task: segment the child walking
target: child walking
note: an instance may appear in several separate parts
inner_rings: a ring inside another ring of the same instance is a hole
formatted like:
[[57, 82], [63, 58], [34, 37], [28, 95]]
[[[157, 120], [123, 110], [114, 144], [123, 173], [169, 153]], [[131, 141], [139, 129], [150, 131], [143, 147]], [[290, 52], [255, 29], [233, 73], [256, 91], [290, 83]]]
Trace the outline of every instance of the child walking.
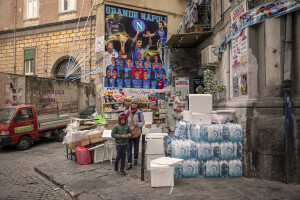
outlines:
[[117, 154], [115, 164], [115, 171], [118, 171], [118, 167], [119, 161], [121, 158], [121, 163], [120, 172], [122, 175], [126, 175], [126, 174], [124, 170], [125, 166], [126, 152], [128, 140], [132, 135], [132, 132], [130, 126], [126, 123], [127, 119], [127, 117], [125, 114], [121, 114], [119, 117], [119, 122], [113, 128], [111, 134], [112, 137], [115, 138]]

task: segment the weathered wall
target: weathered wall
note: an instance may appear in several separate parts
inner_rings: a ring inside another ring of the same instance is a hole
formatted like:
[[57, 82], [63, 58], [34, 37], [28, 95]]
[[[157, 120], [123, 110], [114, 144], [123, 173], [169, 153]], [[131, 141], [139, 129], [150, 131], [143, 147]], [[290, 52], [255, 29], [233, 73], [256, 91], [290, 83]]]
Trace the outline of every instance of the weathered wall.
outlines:
[[[73, 42], [74, 37], [76, 32], [76, 28], [72, 29], [65, 30], [59, 31], [54, 31], [29, 35], [17, 37], [16, 40], [16, 74], [24, 74], [24, 49], [35, 49], [36, 53], [35, 58], [36, 58], [34, 75], [41, 77], [52, 77], [54, 76], [52, 72], [55, 62], [60, 58], [64, 56], [69, 56], [72, 48]], [[13, 38], [9, 38], [0, 40], [0, 72], [13, 73], [14, 71], [14, 47]], [[75, 55], [75, 53], [78, 49], [80, 44], [82, 44], [82, 49], [84, 46], [85, 42], [79, 42], [79, 38], [84, 39], [90, 36], [85, 37], [85, 33], [89, 34], [89, 27], [86, 27], [86, 31], [82, 28], [78, 29], [76, 40], [74, 47], [74, 51], [72, 55]], [[90, 45], [88, 41], [84, 50], [82, 50], [77, 59], [78, 61], [83, 57], [85, 53], [89, 52]], [[87, 62], [82, 64], [81, 73], [90, 71], [88, 59]], [[92, 28], [92, 36], [91, 43], [93, 47], [95, 35], [95, 25]], [[91, 70], [95, 69], [95, 57], [96, 56], [92, 55], [92, 63]], [[91, 78], [94, 78], [93, 74]]]
[[[284, 54], [285, 23], [286, 15], [278, 18], [268, 20], [262, 23], [252, 26], [248, 28], [248, 94], [245, 96], [234, 97], [231, 95], [232, 91], [232, 63], [227, 61], [232, 55], [228, 51], [231, 47], [229, 42], [226, 52], [222, 53], [222, 57], [219, 67], [215, 67], [216, 81], [223, 80], [226, 85], [226, 108], [236, 110], [236, 120], [243, 125], [245, 138], [244, 143], [244, 162], [243, 160], [244, 174], [247, 177], [255, 177], [264, 179], [285, 181], [285, 147], [284, 124], [284, 102], [283, 89], [281, 85], [283, 78]], [[292, 109], [294, 126], [293, 141], [293, 155], [292, 166], [293, 182], [300, 183], [300, 124], [300, 94], [299, 90], [300, 70], [299, 66], [300, 60], [300, 41], [299, 37], [300, 29], [300, 11], [293, 12], [293, 46], [292, 69], [292, 79], [293, 83], [292, 90]], [[224, 38], [224, 33], [230, 23], [230, 13], [241, 1], [233, 0], [230, 9], [222, 15], [217, 14], [219, 4], [216, 5], [217, 9], [212, 6], [212, 12], [216, 14], [212, 16], [212, 21], [215, 26], [212, 42], [213, 45], [219, 46]], [[256, 1], [256, 3], [250, 3], [250, 6], [257, 6], [263, 2]], [[218, 100], [214, 107], [223, 106]]]
[[74, 104], [77, 102], [79, 110], [81, 110], [90, 105], [95, 105], [95, 87], [93, 84], [73, 82], [56, 79], [48, 78], [41, 78], [30, 76], [15, 75], [11, 74], [0, 73], [1, 81], [6, 83], [1, 90], [6, 90], [6, 95], [3, 95], [5, 102], [1, 99], [0, 106], [27, 104], [35, 105], [40, 104], [50, 104], [54, 106], [58, 105], [60, 109], [64, 109], [70, 104]]
[[0, 87], [1, 85], [0, 89], [0, 93], [3, 95], [0, 95], [0, 105], [5, 105], [6, 103], [6, 99], [7, 101], [6, 95], [3, 94], [6, 94], [6, 86], [5, 88], [6, 84], [6, 75], [4, 73], [0, 73]]

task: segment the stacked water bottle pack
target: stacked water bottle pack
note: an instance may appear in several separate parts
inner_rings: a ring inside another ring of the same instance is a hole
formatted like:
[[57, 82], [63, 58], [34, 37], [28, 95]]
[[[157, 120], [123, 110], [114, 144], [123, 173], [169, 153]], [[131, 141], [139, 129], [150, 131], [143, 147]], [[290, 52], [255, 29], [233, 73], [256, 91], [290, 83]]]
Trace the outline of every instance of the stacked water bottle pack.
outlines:
[[242, 126], [238, 124], [220, 124], [198, 125], [193, 125], [183, 122], [178, 122], [175, 132], [175, 137], [170, 136], [165, 140], [166, 150], [171, 149], [171, 157], [185, 159], [185, 161], [175, 166], [175, 178], [190, 177], [240, 177], [243, 175], [242, 170], [242, 161], [243, 157], [242, 146], [243, 139]]

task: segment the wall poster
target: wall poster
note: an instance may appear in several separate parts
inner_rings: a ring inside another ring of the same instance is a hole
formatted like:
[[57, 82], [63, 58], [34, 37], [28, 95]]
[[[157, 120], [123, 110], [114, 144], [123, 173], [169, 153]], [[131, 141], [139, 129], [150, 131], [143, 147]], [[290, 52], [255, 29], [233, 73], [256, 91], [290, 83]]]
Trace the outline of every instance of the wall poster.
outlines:
[[175, 94], [178, 96], [185, 96], [189, 94], [189, 77], [176, 77], [175, 80]]
[[245, 75], [241, 75], [241, 93], [242, 95], [246, 95], [247, 93], [247, 74], [243, 74]]
[[234, 77], [233, 80], [233, 96], [236, 96], [234, 97], [239, 96], [239, 82], [238, 77]]
[[104, 82], [104, 87], [119, 88], [157, 89], [162, 89], [168, 87], [168, 67], [163, 65], [165, 58], [164, 46], [167, 41], [167, 16], [146, 12], [114, 6], [106, 5], [105, 8], [105, 31], [106, 47], [105, 51]]

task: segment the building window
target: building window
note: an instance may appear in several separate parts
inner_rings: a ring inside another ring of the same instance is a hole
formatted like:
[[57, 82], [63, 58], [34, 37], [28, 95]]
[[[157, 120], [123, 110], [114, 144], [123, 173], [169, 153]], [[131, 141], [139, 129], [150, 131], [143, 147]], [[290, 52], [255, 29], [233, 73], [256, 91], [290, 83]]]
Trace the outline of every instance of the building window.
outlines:
[[37, 4], [37, 0], [27, 0], [27, 19], [37, 18], [38, 17], [37, 14], [38, 13], [37, 10], [38, 12], [37, 8], [38, 8]]
[[61, 4], [62, 12], [71, 11], [75, 9], [75, 0], [61, 0], [62, 6]]
[[27, 75], [34, 75], [35, 67], [35, 49], [27, 49], [25, 50], [24, 51], [24, 74]]

